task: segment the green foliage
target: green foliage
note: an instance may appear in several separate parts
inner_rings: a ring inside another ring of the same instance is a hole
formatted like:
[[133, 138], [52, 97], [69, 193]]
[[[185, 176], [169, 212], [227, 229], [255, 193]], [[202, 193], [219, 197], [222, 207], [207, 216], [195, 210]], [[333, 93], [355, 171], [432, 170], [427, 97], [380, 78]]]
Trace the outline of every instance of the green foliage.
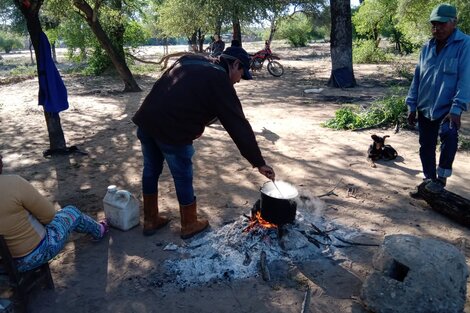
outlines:
[[110, 67], [111, 63], [110, 59], [106, 52], [100, 47], [96, 46], [93, 52], [88, 61], [88, 66], [85, 71], [85, 74], [92, 75], [99, 75], [103, 73], [106, 69]]
[[348, 105], [343, 107], [335, 112], [335, 117], [322, 124], [322, 126], [338, 130], [357, 129], [375, 127], [390, 125], [397, 123], [403, 123], [406, 121], [407, 111], [407, 107], [405, 103], [405, 96], [392, 95], [391, 96], [387, 96], [380, 100], [376, 101], [370, 106], [368, 108], [364, 108], [357, 105]]
[[458, 149], [461, 151], [470, 151], [470, 138], [465, 136], [459, 136], [459, 140]]
[[353, 48], [353, 59], [354, 63], [382, 63], [391, 61], [391, 56], [386, 53], [382, 48], [376, 47], [376, 43], [372, 40], [359, 40], [354, 43]]
[[279, 23], [276, 35], [276, 39], [287, 39], [290, 44], [294, 47], [304, 47], [312, 37], [312, 25], [307, 17], [303, 14], [297, 14], [292, 17], [284, 19]]
[[5, 53], [9, 53], [10, 52], [14, 49], [18, 49], [23, 47], [22, 41], [20, 36], [16, 35], [16, 34], [4, 31], [0, 31], [0, 49], [5, 51]]
[[138, 21], [130, 21], [126, 24], [124, 36], [124, 41], [126, 45], [135, 48], [146, 43], [147, 40], [150, 36], [149, 32], [144, 28], [142, 24], [137, 22]]
[[169, 0], [162, 3], [157, 9], [158, 20], [157, 21], [157, 27], [165, 37], [183, 37], [190, 38], [191, 36], [196, 30], [201, 29], [205, 32], [210, 28], [209, 22], [206, 18], [205, 14], [209, 9], [208, 4], [202, 5], [197, 1], [187, 0]]

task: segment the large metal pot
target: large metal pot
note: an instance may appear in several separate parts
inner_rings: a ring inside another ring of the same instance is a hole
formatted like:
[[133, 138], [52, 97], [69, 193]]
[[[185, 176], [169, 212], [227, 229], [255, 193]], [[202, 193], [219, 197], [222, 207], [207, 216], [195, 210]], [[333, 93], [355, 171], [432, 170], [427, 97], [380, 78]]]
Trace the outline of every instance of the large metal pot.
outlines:
[[260, 205], [261, 217], [267, 221], [277, 225], [281, 225], [294, 222], [296, 214], [297, 202], [295, 201], [298, 196], [298, 192], [295, 187], [285, 182], [277, 181], [275, 184], [271, 181], [264, 184], [260, 189], [261, 194]]

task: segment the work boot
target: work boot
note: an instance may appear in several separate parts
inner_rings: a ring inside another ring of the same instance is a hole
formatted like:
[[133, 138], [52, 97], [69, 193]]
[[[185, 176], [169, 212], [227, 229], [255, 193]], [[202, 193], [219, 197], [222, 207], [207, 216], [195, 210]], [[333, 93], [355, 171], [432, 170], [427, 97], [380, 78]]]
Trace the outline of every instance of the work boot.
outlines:
[[143, 236], [150, 236], [156, 233], [157, 230], [167, 225], [170, 219], [160, 216], [158, 210], [158, 194], [157, 193], [153, 194], [143, 194], [144, 204], [144, 217]]
[[422, 183], [419, 185], [415, 187], [415, 189], [409, 192], [410, 197], [414, 198], [415, 199], [422, 200], [423, 198], [420, 192], [419, 191], [419, 187], [424, 184], [425, 187], [430, 183], [432, 182], [432, 179], [426, 178], [424, 178]]
[[205, 230], [209, 225], [208, 221], [204, 219], [199, 221], [197, 218], [197, 210], [196, 199], [192, 204], [186, 205], [180, 205], [181, 225], [181, 239], [187, 239]]
[[446, 185], [446, 178], [444, 177], [438, 177], [438, 178], [432, 181], [425, 186], [425, 189], [429, 192], [434, 194], [438, 194], [443, 192]]

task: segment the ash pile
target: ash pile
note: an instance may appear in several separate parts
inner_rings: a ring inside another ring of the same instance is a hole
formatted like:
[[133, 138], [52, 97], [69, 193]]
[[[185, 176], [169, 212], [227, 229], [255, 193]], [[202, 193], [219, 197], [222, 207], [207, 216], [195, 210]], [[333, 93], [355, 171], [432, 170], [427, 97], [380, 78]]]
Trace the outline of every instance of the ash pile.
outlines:
[[173, 244], [166, 245], [164, 250], [173, 250], [177, 255], [172, 259], [166, 261], [164, 265], [167, 278], [165, 284], [174, 283], [183, 288], [198, 284], [208, 283], [212, 281], [243, 279], [263, 275], [262, 266], [264, 262], [271, 263], [275, 261], [280, 261], [296, 263], [321, 257], [333, 256], [335, 246], [344, 247], [346, 242], [343, 238], [354, 237], [356, 232], [341, 230], [339, 226], [327, 222], [322, 215], [325, 203], [317, 198], [311, 198], [301, 195], [297, 201], [297, 209], [295, 223], [269, 228], [253, 222], [253, 217], [244, 214], [234, 221], [212, 231], [203, 234], [187, 244], [180, 246]]

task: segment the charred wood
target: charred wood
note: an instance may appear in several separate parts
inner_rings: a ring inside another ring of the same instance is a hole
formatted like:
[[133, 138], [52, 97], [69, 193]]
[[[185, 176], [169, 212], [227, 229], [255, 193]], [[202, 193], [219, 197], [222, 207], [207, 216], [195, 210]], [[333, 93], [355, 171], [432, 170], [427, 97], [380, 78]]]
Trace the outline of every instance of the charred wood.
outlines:
[[266, 281], [271, 281], [269, 269], [267, 265], [267, 257], [265, 251], [261, 251], [260, 260], [260, 266], [263, 280]]
[[454, 221], [462, 225], [469, 227], [470, 225], [470, 200], [462, 197], [452, 192], [445, 190], [439, 194], [435, 194], [431, 193], [425, 189], [425, 184], [423, 183], [418, 186], [418, 193], [424, 201], [425, 200], [429, 205], [432, 209], [448, 217]]

